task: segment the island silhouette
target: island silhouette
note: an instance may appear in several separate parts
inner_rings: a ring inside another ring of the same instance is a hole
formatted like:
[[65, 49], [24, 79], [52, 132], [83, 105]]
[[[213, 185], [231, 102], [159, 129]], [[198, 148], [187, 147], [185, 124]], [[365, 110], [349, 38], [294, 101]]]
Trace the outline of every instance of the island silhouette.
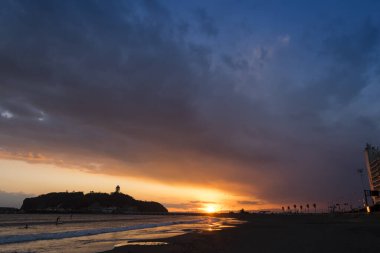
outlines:
[[24, 199], [21, 209], [25, 212], [31, 212], [44, 213], [49, 212], [66, 213], [70, 213], [74, 212], [79, 213], [167, 213], [168, 211], [163, 205], [157, 202], [136, 200], [131, 196], [120, 192], [120, 187], [117, 185], [115, 192], [109, 194], [107, 193], [100, 193], [92, 192], [85, 194], [82, 192], [54, 192], [45, 194], [35, 197]]

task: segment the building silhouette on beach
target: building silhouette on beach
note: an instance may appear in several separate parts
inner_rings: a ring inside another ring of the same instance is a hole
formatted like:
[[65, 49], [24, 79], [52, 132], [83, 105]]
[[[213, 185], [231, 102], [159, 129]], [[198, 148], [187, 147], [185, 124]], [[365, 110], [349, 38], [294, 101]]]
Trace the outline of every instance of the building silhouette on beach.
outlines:
[[[365, 160], [368, 174], [369, 178], [370, 188], [371, 191], [380, 191], [380, 151], [379, 147], [375, 147], [370, 145], [371, 144], [367, 144], [365, 150]], [[378, 196], [372, 196], [373, 200], [375, 204], [380, 204], [380, 197]]]

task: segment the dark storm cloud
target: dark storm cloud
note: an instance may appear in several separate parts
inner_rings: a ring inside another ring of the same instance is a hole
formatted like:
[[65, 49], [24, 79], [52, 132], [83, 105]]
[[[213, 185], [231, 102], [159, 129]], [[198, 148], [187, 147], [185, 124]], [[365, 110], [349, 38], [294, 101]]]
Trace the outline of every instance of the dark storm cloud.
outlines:
[[[369, 90], [379, 91], [375, 83], [379, 59], [379, 33], [377, 21], [364, 18], [357, 24], [334, 31], [308, 31], [308, 37], [296, 36], [273, 33], [273, 39], [265, 42], [248, 41], [239, 48], [234, 37], [236, 31], [224, 30], [218, 17], [213, 17], [205, 10], [198, 8], [194, 20], [180, 21], [170, 9], [155, 1], [9, 1], [1, 3], [0, 23], [2, 38], [0, 44], [0, 151], [15, 159], [46, 162], [82, 168], [94, 172], [141, 176], [188, 183], [205, 183], [217, 187], [229, 186], [269, 201], [290, 201], [295, 198], [324, 200], [327, 193], [339, 187], [333, 197], [337, 198], [352, 190], [357, 179], [353, 171], [362, 165], [362, 149], [366, 141], [380, 142], [378, 112], [369, 104], [376, 101], [368, 96]], [[205, 34], [207, 42], [226, 37], [223, 49], [200, 42]], [[340, 181], [341, 175], [346, 173], [347, 183]], [[245, 29], [242, 38], [249, 39]], [[305, 29], [312, 25], [305, 23]]]
[[307, 87], [308, 98], [313, 94], [317, 98], [323, 98], [323, 100], [319, 99], [318, 103], [323, 107], [328, 107], [329, 103], [333, 102], [345, 105], [351, 102], [369, 83], [370, 73], [371, 69], [379, 63], [379, 30], [377, 26], [368, 20], [353, 31], [347, 32], [342, 32], [337, 29], [332, 31], [332, 34], [323, 40], [319, 57], [326, 58], [328, 64], [323, 75], [313, 84]]
[[228, 55], [224, 55], [223, 57], [222, 55], [222, 59], [226, 65], [234, 70], [246, 70], [249, 66], [247, 61], [243, 59], [235, 59], [232, 57]]
[[216, 26], [212, 17], [208, 15], [208, 13], [203, 9], [198, 9], [195, 11], [195, 15], [199, 23], [199, 29], [204, 33], [210, 36], [216, 36], [218, 33], [218, 29]]

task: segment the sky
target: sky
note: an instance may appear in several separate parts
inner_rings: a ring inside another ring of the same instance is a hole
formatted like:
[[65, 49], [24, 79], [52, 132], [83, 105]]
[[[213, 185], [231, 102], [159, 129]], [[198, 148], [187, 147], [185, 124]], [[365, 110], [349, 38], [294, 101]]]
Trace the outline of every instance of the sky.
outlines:
[[54, 191], [92, 191], [112, 192], [117, 184], [121, 186], [121, 191], [139, 199], [159, 201], [173, 211], [203, 210], [211, 206], [218, 210], [258, 210], [296, 204], [317, 203], [320, 207], [332, 202], [349, 202], [355, 206], [362, 205], [362, 188], [357, 170], [365, 167], [363, 151], [366, 143], [380, 145], [380, 2], [375, 0], [357, 1], [314, 1], [270, 0], [234, 1], [230, 0], [188, 1], [167, 0], [157, 1], [40, 1], [14, 1], [0, 2], [0, 206], [20, 206], [24, 198]]

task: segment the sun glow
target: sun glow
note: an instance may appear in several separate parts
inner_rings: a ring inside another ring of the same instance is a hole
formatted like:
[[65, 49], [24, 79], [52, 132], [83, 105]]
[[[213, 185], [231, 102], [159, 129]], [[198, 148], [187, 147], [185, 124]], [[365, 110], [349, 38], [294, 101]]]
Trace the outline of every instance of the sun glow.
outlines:
[[218, 211], [218, 206], [214, 204], [208, 204], [203, 208], [202, 209], [207, 213], [214, 213]]
[[[0, 148], [0, 206], [4, 203], [1, 194], [4, 189], [11, 193], [24, 193], [30, 196], [34, 196], [50, 192], [81, 191], [85, 193], [92, 191], [99, 192], [106, 192], [113, 191], [116, 185], [120, 185], [122, 192], [140, 199], [156, 201], [161, 203], [172, 212], [182, 211], [191, 212], [208, 212], [220, 211], [220, 208], [210, 209], [206, 210], [205, 207], [209, 205], [215, 205], [216, 202], [226, 205], [226, 193], [217, 189], [207, 188], [203, 188], [198, 185], [171, 185], [158, 182], [143, 178], [125, 177], [118, 175], [95, 174], [75, 169], [64, 168], [53, 164], [36, 163], [40, 161], [34, 160], [30, 162], [6, 159], [2, 159], [1, 146]], [[19, 206], [14, 207], [20, 207], [23, 201], [19, 201]], [[43, 159], [42, 155], [37, 157]]]

